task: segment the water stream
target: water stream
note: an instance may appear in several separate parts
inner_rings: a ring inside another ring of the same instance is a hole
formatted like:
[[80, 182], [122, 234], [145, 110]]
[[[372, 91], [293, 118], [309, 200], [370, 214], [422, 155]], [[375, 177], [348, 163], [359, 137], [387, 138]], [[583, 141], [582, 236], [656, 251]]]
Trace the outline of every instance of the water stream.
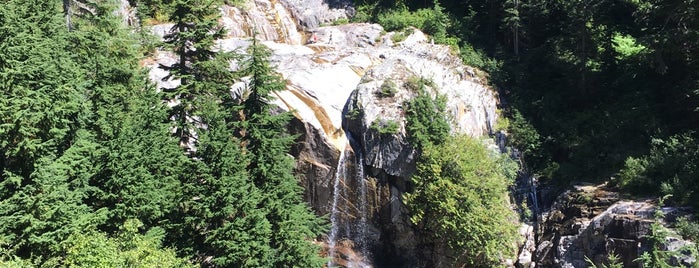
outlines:
[[330, 234], [328, 238], [329, 250], [329, 254], [330, 260], [327, 267], [332, 267], [332, 263], [336, 256], [337, 245], [339, 229], [339, 218], [338, 204], [340, 200], [341, 183], [346, 173], [346, 164], [345, 166], [346, 159], [345, 155], [345, 150], [341, 150], [337, 165], [336, 170], [334, 181], [333, 192], [333, 200], [330, 219], [331, 223], [331, 230]]
[[[348, 153], [343, 150], [337, 163], [333, 187], [332, 207], [330, 216], [331, 224], [331, 229], [328, 239], [328, 254], [330, 258], [328, 267], [367, 268], [372, 267], [369, 263], [370, 254], [370, 242], [368, 238], [369, 219], [368, 188], [363, 165], [363, 155], [359, 149], [355, 149], [354, 154]], [[347, 134], [350, 144], [355, 145], [351, 135]]]

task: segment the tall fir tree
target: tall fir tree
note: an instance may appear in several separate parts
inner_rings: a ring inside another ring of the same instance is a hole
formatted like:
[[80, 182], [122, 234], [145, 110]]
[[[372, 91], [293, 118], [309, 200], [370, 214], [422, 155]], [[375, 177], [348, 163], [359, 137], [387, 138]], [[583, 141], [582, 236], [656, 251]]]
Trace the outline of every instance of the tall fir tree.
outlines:
[[270, 51], [254, 39], [248, 51], [250, 56], [243, 70], [243, 75], [249, 76], [249, 96], [243, 103], [243, 120], [241, 124], [245, 134], [242, 138], [246, 147], [246, 153], [251, 159], [247, 169], [252, 179], [264, 194], [261, 207], [267, 211], [267, 218], [272, 225], [272, 235], [270, 244], [274, 251], [273, 267], [320, 267], [325, 261], [318, 256], [319, 248], [310, 241], [323, 232], [323, 221], [313, 213], [302, 199], [302, 189], [293, 174], [294, 160], [288, 153], [294, 137], [285, 130], [291, 116], [289, 112], [278, 113], [270, 102], [275, 91], [285, 90], [285, 83], [274, 72], [268, 61]]
[[197, 111], [199, 96], [207, 94], [210, 89], [211, 83], [202, 83], [210, 77], [207, 66], [217, 55], [213, 48], [215, 40], [223, 37], [225, 32], [224, 28], [218, 25], [217, 19], [219, 15], [215, 5], [216, 1], [208, 0], [179, 0], [174, 3], [174, 10], [169, 19], [175, 23], [169, 33], [165, 35], [165, 43], [171, 46], [178, 58], [176, 63], [171, 66], [160, 66], [180, 80], [180, 85], [174, 88], [167, 88], [163, 90], [168, 101], [176, 101], [171, 111], [171, 117], [176, 123], [176, 135], [183, 145], [190, 145], [194, 142], [198, 118], [193, 116]]
[[0, 129], [0, 243], [7, 253], [23, 258], [34, 258], [37, 263], [46, 263], [57, 255], [58, 244], [76, 227], [75, 222], [92, 211], [82, 201], [90, 196], [91, 189], [84, 182], [95, 169], [90, 165], [94, 144], [79, 129], [81, 117], [85, 109], [81, 73], [66, 51], [67, 34], [57, 1], [5, 1], [0, 16], [0, 74]]

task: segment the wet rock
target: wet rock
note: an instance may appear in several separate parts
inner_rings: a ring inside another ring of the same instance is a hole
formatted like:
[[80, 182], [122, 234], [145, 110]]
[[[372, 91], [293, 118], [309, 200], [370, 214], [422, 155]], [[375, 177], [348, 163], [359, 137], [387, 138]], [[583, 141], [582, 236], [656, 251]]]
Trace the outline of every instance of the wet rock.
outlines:
[[[486, 86], [485, 79], [477, 70], [462, 64], [460, 58], [446, 46], [430, 44], [429, 37], [416, 30], [401, 43], [393, 44], [380, 25], [363, 23], [334, 26], [320, 26], [324, 22], [343, 17], [348, 10], [344, 1], [254, 0], [244, 8], [225, 6], [220, 9], [224, 16], [219, 22], [231, 31], [226, 39], [217, 41], [216, 49], [244, 52], [250, 44], [251, 29], [257, 26], [261, 43], [272, 50], [271, 62], [286, 82], [286, 90], [275, 92], [273, 103], [283, 110], [292, 112], [295, 118], [288, 128], [298, 136], [291, 153], [297, 159], [296, 172], [304, 189], [304, 197], [319, 215], [327, 215], [331, 210], [333, 195], [338, 194], [344, 203], [338, 222], [342, 224], [339, 239], [356, 236], [360, 232], [356, 227], [362, 220], [361, 195], [366, 197], [366, 224], [361, 234], [363, 241], [353, 241], [351, 246], [385, 267], [438, 267], [446, 265], [440, 257], [447, 249], [435, 248], [426, 249], [424, 254], [419, 246], [426, 244], [414, 230], [407, 211], [401, 200], [402, 194], [410, 188], [409, 176], [414, 172], [415, 151], [407, 142], [405, 136], [403, 102], [416, 94], [403, 86], [411, 77], [421, 77], [432, 81], [431, 94], [445, 94], [448, 100], [447, 107], [454, 132], [467, 134], [476, 137], [490, 133], [497, 117], [496, 113], [497, 97], [495, 91]], [[150, 77], [161, 87], [175, 87], [180, 81], [170, 79], [162, 81], [168, 74], [158, 66], [171, 64], [176, 61], [171, 53], [158, 52], [154, 58], [143, 63], [151, 68]], [[347, 172], [366, 171], [363, 179], [345, 177], [342, 191], [334, 193], [333, 185], [341, 151], [348, 155]], [[396, 95], [389, 98], [378, 98], [375, 93], [386, 80], [397, 85]], [[398, 124], [397, 132], [390, 134], [378, 132], [371, 124], [386, 124], [391, 120]], [[244, 77], [230, 89], [234, 95], [241, 95], [246, 89]], [[152, 31], [162, 38], [173, 25], [154, 25]], [[310, 35], [303, 30], [312, 30], [318, 42], [305, 44]], [[241, 63], [231, 62], [231, 69], [236, 70]], [[362, 194], [360, 181], [366, 183], [366, 192]]]

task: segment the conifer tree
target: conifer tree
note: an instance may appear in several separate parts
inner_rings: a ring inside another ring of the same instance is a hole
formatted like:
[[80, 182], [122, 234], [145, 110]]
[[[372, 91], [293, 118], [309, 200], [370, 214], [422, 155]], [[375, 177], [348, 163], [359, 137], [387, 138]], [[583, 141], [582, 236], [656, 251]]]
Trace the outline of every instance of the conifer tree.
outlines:
[[323, 223], [302, 200], [302, 189], [293, 174], [294, 160], [288, 154], [294, 137], [285, 130], [291, 115], [287, 112], [274, 114], [273, 106], [269, 103], [273, 97], [273, 92], [283, 90], [285, 85], [279, 76], [275, 74], [268, 62], [270, 51], [253, 40], [248, 52], [250, 56], [242, 74], [250, 76], [249, 88], [250, 94], [243, 104], [243, 120], [241, 124], [245, 134], [242, 138], [246, 146], [246, 154], [251, 158], [247, 169], [254, 182], [264, 195], [261, 207], [267, 211], [266, 217], [272, 225], [272, 235], [270, 244], [275, 253], [272, 267], [320, 267], [324, 262], [318, 255], [319, 248], [310, 242], [323, 231]]
[[202, 226], [206, 233], [203, 239], [203, 245], [209, 255], [213, 256], [212, 263], [221, 267], [268, 267], [272, 265], [271, 261], [273, 252], [270, 246], [270, 239], [272, 235], [271, 225], [266, 216], [266, 211], [260, 208], [263, 196], [259, 188], [255, 185], [246, 170], [248, 162], [242, 151], [240, 140], [232, 135], [232, 115], [237, 113], [231, 107], [222, 103], [231, 103], [230, 94], [225, 100], [216, 99], [209, 101], [201, 108], [205, 113], [204, 121], [207, 127], [207, 131], [201, 133], [197, 154], [200, 160], [204, 184], [199, 193], [201, 200], [192, 204], [192, 209], [199, 221], [198, 226]]
[[139, 52], [136, 36], [123, 26], [119, 18], [113, 14], [114, 6], [105, 3], [93, 6], [93, 15], [74, 17], [69, 48], [79, 66], [83, 70], [86, 90], [87, 107], [82, 128], [91, 133], [91, 137], [97, 145], [94, 165], [100, 169], [91, 177], [89, 183], [100, 190], [87, 203], [96, 208], [109, 209], [109, 219], [106, 223], [106, 229], [115, 231], [119, 224], [129, 219], [137, 218], [149, 228], [157, 225], [174, 209], [179, 193], [179, 179], [183, 158], [176, 142], [168, 134], [169, 125], [164, 122], [166, 108], [161, 102], [153, 87], [149, 85], [137, 62]]
[[33, 257], [37, 263], [45, 263], [57, 255], [58, 244], [79, 224], [78, 219], [90, 218], [91, 209], [83, 204], [93, 190], [84, 182], [94, 170], [90, 163], [94, 145], [89, 139], [89, 134], [79, 131], [80, 118], [84, 112], [81, 73], [65, 49], [67, 42], [67, 32], [64, 26], [57, 1], [38, 1], [5, 1], [0, 14], [0, 68], [0, 150], [0, 242], [7, 253], [26, 259]]
[[197, 118], [192, 116], [197, 112], [199, 97], [210, 91], [211, 84], [203, 82], [209, 80], [209, 68], [206, 68], [209, 62], [216, 58], [217, 52], [213, 51], [214, 41], [224, 36], [225, 29], [217, 24], [218, 12], [214, 5], [215, 1], [207, 0], [177, 0], [174, 5], [174, 10], [169, 19], [175, 23], [165, 38], [165, 43], [171, 46], [178, 59], [176, 63], [171, 66], [161, 66], [176, 78], [180, 79], [180, 85], [174, 88], [164, 88], [166, 100], [174, 100], [176, 104], [171, 111], [171, 117], [176, 123], [176, 135], [184, 146], [193, 142], [197, 126]]

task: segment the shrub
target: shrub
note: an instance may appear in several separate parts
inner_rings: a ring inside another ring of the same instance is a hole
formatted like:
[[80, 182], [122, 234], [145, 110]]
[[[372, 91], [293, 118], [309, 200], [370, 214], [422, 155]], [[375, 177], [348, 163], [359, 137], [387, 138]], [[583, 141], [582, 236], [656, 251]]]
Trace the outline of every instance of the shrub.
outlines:
[[350, 120], [354, 120], [358, 119], [361, 116], [362, 112], [361, 110], [356, 108], [351, 108], [353, 109], [348, 110], [345, 116], [345, 118], [349, 119]]
[[404, 32], [396, 32], [398, 33], [394, 33], [391, 37], [391, 41], [392, 39], [393, 43], [398, 43], [403, 41], [407, 38], [408, 34], [407, 36]]
[[507, 196], [508, 187], [514, 179], [504, 175], [496, 157], [479, 141], [463, 135], [449, 138], [439, 145], [427, 144], [418, 160], [416, 173], [412, 179], [415, 186], [413, 192], [403, 195], [411, 215], [411, 220], [423, 234], [451, 249], [456, 255], [451, 266], [456, 267], [494, 267], [501, 264], [501, 258], [515, 253], [516, 229], [516, 216], [510, 208]]
[[380, 135], [392, 135], [398, 133], [400, 129], [400, 125], [397, 121], [393, 120], [384, 120], [380, 118], [379, 118], [372, 122], [370, 129], [377, 131]]
[[394, 97], [397, 92], [397, 88], [396, 84], [392, 81], [388, 79], [385, 79], [380, 88], [376, 93], [377, 96], [381, 98]]
[[647, 194], [664, 195], [671, 194], [674, 204], [699, 206], [699, 186], [696, 182], [696, 178], [699, 177], [699, 146], [690, 133], [686, 134], [677, 135], [664, 139], [652, 139], [650, 153], [638, 158], [630, 157], [626, 160], [625, 165], [619, 173], [619, 186], [624, 189], [634, 194]]
[[411, 12], [406, 8], [401, 8], [401, 9], [380, 13], [378, 16], [378, 23], [387, 31], [399, 31], [405, 29], [410, 26], [422, 29], [425, 22], [429, 17], [430, 10], [421, 9], [415, 12]]
[[372, 19], [372, 14], [374, 9], [375, 11], [375, 7], [371, 5], [360, 5], [356, 7], [356, 13], [350, 18], [350, 22], [360, 23], [363, 22], [370, 22]]
[[449, 135], [450, 127], [445, 115], [446, 105], [446, 97], [441, 95], [432, 98], [427, 92], [425, 88], [426, 82], [418, 82], [415, 84], [408, 79], [409, 86], [418, 88], [418, 95], [404, 104], [406, 108], [406, 129], [409, 142], [416, 148], [422, 148], [429, 144], [439, 144], [445, 141]]
[[411, 76], [407, 78], [407, 79], [404, 83], [404, 87], [412, 92], [418, 93], [422, 90], [425, 90], [427, 86], [428, 87], [433, 87], [435, 86], [434, 82], [430, 79], [426, 79], [418, 76]]
[[686, 217], [679, 217], [675, 225], [675, 226], [679, 234], [685, 239], [696, 242], [699, 242], [699, 223], [691, 221]]

